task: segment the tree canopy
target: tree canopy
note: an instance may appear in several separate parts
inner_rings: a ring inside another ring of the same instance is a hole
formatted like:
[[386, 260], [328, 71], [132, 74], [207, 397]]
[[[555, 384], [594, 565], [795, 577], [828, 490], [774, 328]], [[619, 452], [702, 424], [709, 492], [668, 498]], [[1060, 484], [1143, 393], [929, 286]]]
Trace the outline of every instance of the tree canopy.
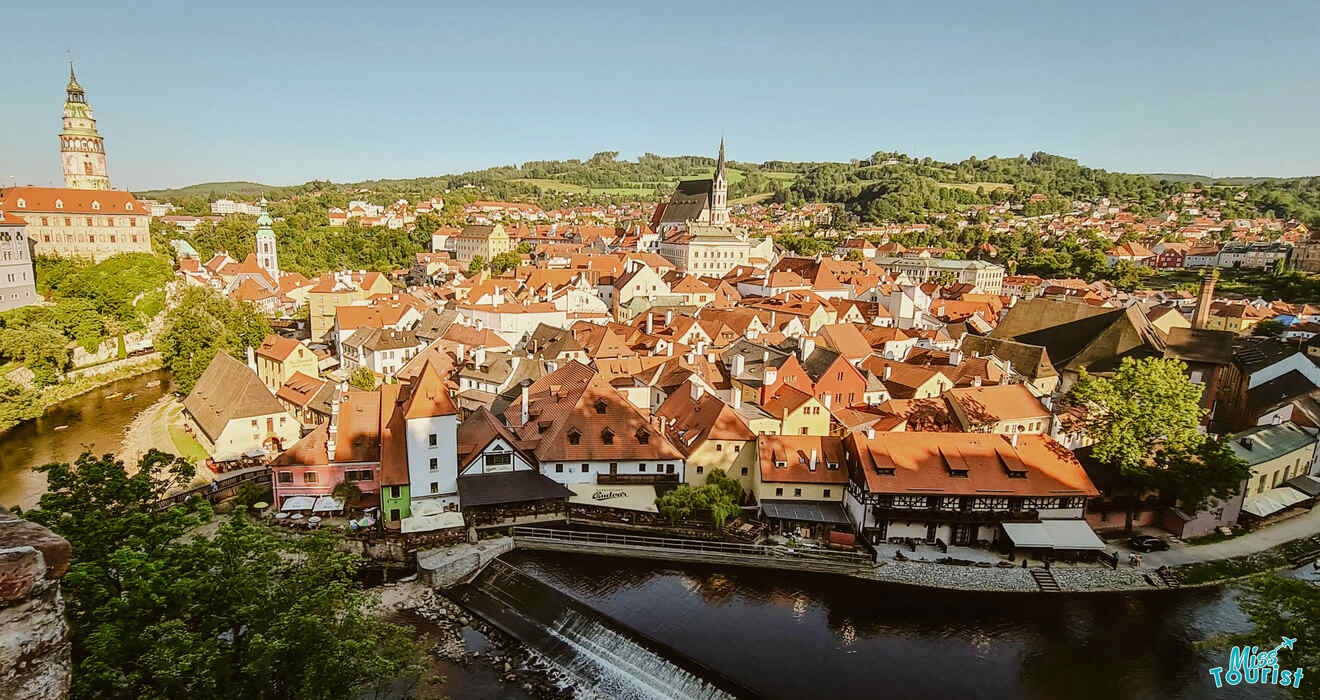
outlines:
[[208, 288], [191, 286], [181, 294], [177, 305], [167, 313], [163, 329], [156, 339], [155, 346], [161, 353], [165, 365], [173, 374], [176, 390], [183, 395], [189, 393], [217, 352], [227, 352], [241, 360], [245, 355], [246, 347], [257, 347], [271, 331], [270, 324], [252, 305], [227, 298]]
[[373, 601], [354, 580], [358, 558], [336, 550], [334, 533], [324, 532], [288, 539], [250, 521], [242, 508], [221, 523], [213, 536], [196, 529], [213, 517], [205, 501], [158, 511], [154, 506], [169, 490], [188, 484], [194, 469], [187, 461], [152, 450], [132, 470], [110, 456], [82, 455], [75, 464], [58, 463], [41, 466], [50, 483], [37, 509], [22, 515], [67, 538], [73, 546], [74, 558], [62, 583], [74, 650], [72, 698], [204, 697], [209, 698], [344, 698], [383, 697], [392, 683], [416, 681], [422, 676], [421, 651], [406, 632], [371, 615]]

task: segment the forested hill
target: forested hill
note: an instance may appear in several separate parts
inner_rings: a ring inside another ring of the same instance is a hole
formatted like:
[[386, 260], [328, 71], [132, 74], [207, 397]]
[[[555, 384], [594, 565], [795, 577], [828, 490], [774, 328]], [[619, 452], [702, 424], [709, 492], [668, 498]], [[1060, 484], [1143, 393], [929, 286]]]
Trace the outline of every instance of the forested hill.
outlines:
[[[1199, 186], [1248, 189], [1250, 195], [1232, 215], [1270, 214], [1320, 225], [1320, 177], [1288, 179], [1258, 178], [1208, 178], [1179, 174], [1128, 174], [1088, 168], [1074, 159], [1038, 152], [1029, 156], [972, 158], [953, 163], [883, 151], [846, 163], [769, 161], [761, 163], [729, 162], [731, 201], [831, 202], [841, 204], [861, 222], [924, 220], [930, 213], [964, 211], [971, 205], [1008, 201], [1030, 205], [1027, 214], [1045, 214], [1067, 210], [1075, 199], [1091, 201], [1105, 197], [1152, 213], [1165, 196]], [[349, 199], [366, 199], [383, 205], [401, 198], [415, 201], [455, 191], [463, 193], [462, 199], [487, 198], [533, 200], [547, 207], [625, 200], [654, 201], [668, 194], [680, 179], [711, 176], [715, 159], [702, 156], [664, 157], [649, 153], [631, 161], [619, 160], [617, 152], [605, 151], [584, 160], [535, 161], [437, 177], [338, 183], [315, 181], [289, 187], [271, 187], [245, 182], [208, 183], [179, 189], [141, 192], [140, 196], [174, 202], [191, 214], [208, 214], [207, 203], [221, 197], [285, 199], [312, 198], [320, 207], [345, 206]]]

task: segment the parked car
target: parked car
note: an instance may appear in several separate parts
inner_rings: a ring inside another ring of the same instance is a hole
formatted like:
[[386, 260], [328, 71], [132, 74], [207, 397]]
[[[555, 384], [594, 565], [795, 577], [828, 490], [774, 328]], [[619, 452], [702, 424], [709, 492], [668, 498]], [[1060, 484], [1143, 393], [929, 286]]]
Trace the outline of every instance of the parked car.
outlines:
[[1159, 537], [1144, 535], [1139, 535], [1129, 539], [1128, 544], [1133, 549], [1142, 552], [1164, 551], [1169, 549], [1169, 545], [1167, 541]]

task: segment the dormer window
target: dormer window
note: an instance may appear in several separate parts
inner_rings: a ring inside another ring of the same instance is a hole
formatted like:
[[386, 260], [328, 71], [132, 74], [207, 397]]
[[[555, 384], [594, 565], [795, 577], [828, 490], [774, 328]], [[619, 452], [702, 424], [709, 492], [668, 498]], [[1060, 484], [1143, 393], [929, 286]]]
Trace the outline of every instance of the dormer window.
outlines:
[[127, 203], [125, 207], [127, 211], [133, 211], [133, 205], [130, 201], [130, 203]]
[[63, 204], [62, 200], [58, 199], [55, 202], [55, 206], [58, 210], [63, 208]]
[[827, 470], [839, 470], [839, 462], [827, 462]]
[[579, 445], [581, 438], [581, 433], [575, 428], [570, 430], [567, 436], [569, 445]]
[[601, 439], [603, 444], [610, 445], [614, 444], [614, 433], [611, 429], [605, 428], [601, 433]]
[[606, 403], [602, 400], [597, 400], [594, 405], [595, 412], [599, 415], [604, 415], [606, 412]]
[[636, 434], [636, 438], [639, 444], [644, 445], [649, 444], [649, 432], [643, 429], [639, 429]]
[[24, 199], [20, 198], [16, 200], [16, 206], [20, 208], [25, 208], [26, 204]]
[[776, 468], [786, 468], [787, 465], [785, 461], [781, 460], [775, 460], [774, 464]]
[[99, 211], [100, 210], [100, 206], [99, 201], [94, 201], [92, 202], [92, 206], [93, 210]]

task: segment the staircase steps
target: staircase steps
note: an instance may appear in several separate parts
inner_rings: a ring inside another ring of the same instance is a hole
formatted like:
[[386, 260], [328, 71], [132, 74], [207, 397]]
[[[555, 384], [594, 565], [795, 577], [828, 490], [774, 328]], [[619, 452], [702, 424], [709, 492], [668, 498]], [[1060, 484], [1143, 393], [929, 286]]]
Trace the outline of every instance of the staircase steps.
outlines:
[[1180, 588], [1181, 584], [1176, 574], [1172, 570], [1164, 569], [1158, 572], [1161, 579], [1167, 587], [1174, 589]]
[[1046, 569], [1031, 569], [1030, 573], [1036, 582], [1040, 590], [1044, 592], [1060, 592], [1061, 588], [1051, 572]]

